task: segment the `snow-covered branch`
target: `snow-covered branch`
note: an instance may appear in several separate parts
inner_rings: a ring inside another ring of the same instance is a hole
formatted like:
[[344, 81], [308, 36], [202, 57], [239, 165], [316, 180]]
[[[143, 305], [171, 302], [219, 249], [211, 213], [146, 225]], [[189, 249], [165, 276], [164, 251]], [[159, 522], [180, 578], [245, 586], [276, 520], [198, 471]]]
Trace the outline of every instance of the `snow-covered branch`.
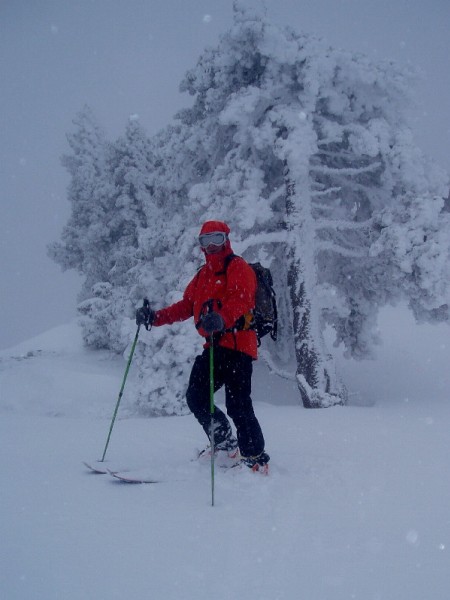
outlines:
[[265, 233], [260, 233], [248, 236], [245, 240], [235, 243], [236, 249], [239, 253], [243, 253], [250, 248], [255, 246], [259, 246], [264, 244], [279, 243], [285, 243], [287, 240], [287, 235], [286, 231], [282, 230], [281, 231]]
[[294, 373], [279, 368], [274, 362], [270, 354], [267, 350], [261, 349], [260, 348], [259, 353], [260, 357], [262, 358], [271, 373], [289, 381], [295, 381], [296, 379]]
[[360, 250], [354, 249], [348, 249], [341, 246], [331, 241], [318, 241], [317, 244], [316, 254], [326, 251], [332, 252], [348, 258], [366, 258], [368, 255], [367, 251]]
[[311, 196], [314, 197], [322, 197], [341, 192], [342, 188], [341, 186], [332, 186], [322, 190], [316, 190], [311, 192]]
[[369, 229], [373, 226], [373, 219], [369, 219], [360, 222], [340, 220], [330, 219], [321, 219], [317, 221], [316, 229], [321, 229], [344, 230], [355, 230], [357, 231]]
[[349, 176], [359, 175], [363, 173], [374, 172], [380, 169], [382, 165], [378, 161], [371, 164], [363, 167], [347, 167], [339, 168], [329, 167], [325, 165], [319, 165], [311, 167], [311, 172], [324, 175], [331, 175], [333, 174]]

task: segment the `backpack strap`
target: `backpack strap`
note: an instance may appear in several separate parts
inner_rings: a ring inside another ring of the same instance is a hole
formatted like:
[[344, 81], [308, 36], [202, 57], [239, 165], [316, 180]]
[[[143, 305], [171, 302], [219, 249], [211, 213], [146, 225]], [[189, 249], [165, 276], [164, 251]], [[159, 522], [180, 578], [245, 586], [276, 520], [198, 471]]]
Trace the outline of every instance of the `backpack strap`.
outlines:
[[227, 272], [228, 267], [230, 263], [237, 255], [233, 253], [232, 253], [228, 255], [227, 255], [224, 260], [224, 266], [222, 271], [218, 272], [215, 273], [216, 276], [223, 275], [225, 275]]
[[[235, 335], [237, 331], [246, 330], [250, 329], [255, 330], [254, 323], [254, 315], [252, 310], [238, 318], [231, 328], [230, 327], [224, 330], [224, 333], [232, 333]], [[224, 267], [223, 271], [216, 273], [216, 275], [222, 275], [227, 273], [227, 270], [230, 263], [234, 258], [243, 258], [233, 253], [231, 253], [225, 257], [224, 263]], [[258, 337], [258, 346], [260, 343]], [[235, 341], [236, 344], [236, 338]]]

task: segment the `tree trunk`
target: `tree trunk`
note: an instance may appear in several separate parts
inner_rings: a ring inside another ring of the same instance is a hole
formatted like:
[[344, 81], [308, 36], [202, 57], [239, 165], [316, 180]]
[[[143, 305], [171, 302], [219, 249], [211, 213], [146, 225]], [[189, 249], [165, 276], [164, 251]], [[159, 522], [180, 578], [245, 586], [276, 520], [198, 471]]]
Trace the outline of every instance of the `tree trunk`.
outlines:
[[288, 262], [287, 281], [292, 308], [295, 356], [297, 365], [296, 378], [304, 408], [320, 408], [345, 403], [345, 389], [337, 378], [331, 356], [325, 353], [324, 344], [320, 320], [320, 308], [313, 306], [314, 290], [316, 282], [314, 255], [314, 223], [310, 213], [310, 207], [307, 196], [303, 199], [298, 196], [296, 182], [290, 177], [289, 168], [285, 162], [286, 208], [286, 219], [288, 234], [288, 243], [287, 258]]

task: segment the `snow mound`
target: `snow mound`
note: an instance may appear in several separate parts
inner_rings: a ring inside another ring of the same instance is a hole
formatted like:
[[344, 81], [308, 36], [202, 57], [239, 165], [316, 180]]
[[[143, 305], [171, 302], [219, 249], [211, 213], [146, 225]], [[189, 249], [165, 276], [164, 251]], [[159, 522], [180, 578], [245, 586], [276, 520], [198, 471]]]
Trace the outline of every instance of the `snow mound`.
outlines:
[[0, 353], [0, 374], [1, 394], [0, 409], [4, 412], [35, 415], [76, 417], [84, 415], [105, 416], [112, 413], [116, 400], [124, 367], [123, 359], [104, 351], [94, 351], [86, 349], [83, 344], [80, 330], [75, 321], [52, 329]]
[[32, 356], [38, 353], [43, 353], [47, 352], [56, 353], [78, 353], [83, 352], [83, 343], [80, 329], [75, 320], [72, 322], [58, 326], [7, 349], [0, 351], [0, 358]]

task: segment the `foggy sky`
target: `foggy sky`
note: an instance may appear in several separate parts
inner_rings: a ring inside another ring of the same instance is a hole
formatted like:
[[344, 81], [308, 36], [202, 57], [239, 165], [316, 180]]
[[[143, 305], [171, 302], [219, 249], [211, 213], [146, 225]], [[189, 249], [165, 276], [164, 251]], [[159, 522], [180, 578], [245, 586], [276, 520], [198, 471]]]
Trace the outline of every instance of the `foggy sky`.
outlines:
[[[149, 135], [166, 126], [178, 109], [190, 103], [190, 98], [179, 94], [178, 85], [185, 71], [193, 66], [204, 47], [214, 45], [232, 23], [232, 0], [50, 0], [0, 0], [0, 312], [0, 349], [73, 318], [80, 281], [76, 274], [62, 271], [46, 257], [46, 245], [58, 238], [69, 214], [66, 190], [69, 179], [60, 162], [61, 155], [68, 150], [65, 134], [73, 130], [72, 119], [85, 103], [91, 107], [112, 140], [123, 133], [129, 115], [138, 114]], [[423, 72], [416, 91], [418, 104], [414, 124], [417, 144], [440, 165], [450, 171], [450, 1], [444, 0], [267, 0], [268, 14], [273, 22], [322, 37], [332, 46], [365, 53], [373, 59], [393, 59], [403, 65], [411, 63]]]

